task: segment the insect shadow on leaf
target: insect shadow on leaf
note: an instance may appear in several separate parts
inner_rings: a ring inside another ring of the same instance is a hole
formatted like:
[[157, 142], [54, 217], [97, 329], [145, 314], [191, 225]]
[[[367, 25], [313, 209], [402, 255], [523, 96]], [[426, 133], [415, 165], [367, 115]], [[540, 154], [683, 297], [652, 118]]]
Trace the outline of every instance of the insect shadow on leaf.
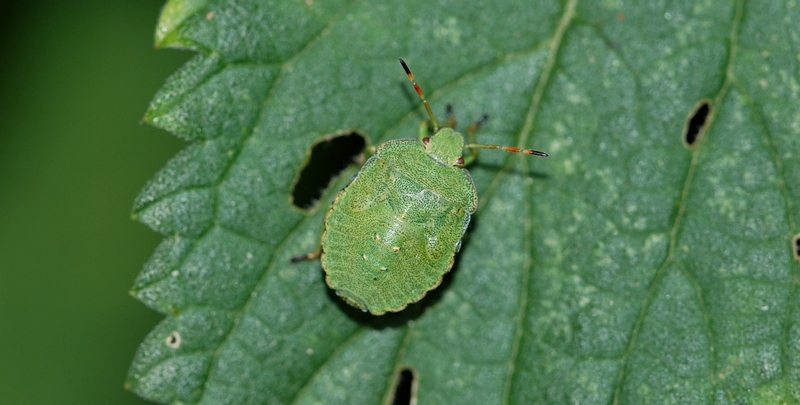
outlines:
[[702, 136], [711, 120], [712, 116], [711, 106], [708, 100], [703, 100], [695, 106], [692, 113], [688, 118], [683, 133], [683, 140], [688, 147], [692, 147], [699, 139]]
[[297, 175], [292, 188], [290, 197], [293, 204], [300, 209], [307, 210], [314, 208], [332, 180], [351, 164], [361, 164], [363, 159], [362, 153], [366, 145], [365, 136], [353, 130], [328, 135], [319, 140], [311, 147], [306, 161]]
[[793, 255], [795, 260], [800, 260], [800, 234], [798, 234], [793, 237], [792, 241]]

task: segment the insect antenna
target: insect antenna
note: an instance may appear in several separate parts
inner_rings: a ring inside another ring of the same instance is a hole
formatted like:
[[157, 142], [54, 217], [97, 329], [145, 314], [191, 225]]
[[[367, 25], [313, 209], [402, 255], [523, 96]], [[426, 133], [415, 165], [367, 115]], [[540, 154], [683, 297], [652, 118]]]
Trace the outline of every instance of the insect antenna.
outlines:
[[[484, 144], [477, 144], [473, 143], [465, 145], [465, 149], [487, 149], [502, 150], [511, 153], [522, 153], [536, 156], [545, 157], [549, 156], [547, 153], [533, 149], [524, 149], [516, 147]], [[475, 136], [475, 132], [483, 126], [488, 120], [488, 115], [483, 114], [478, 121], [471, 124], [466, 130], [467, 136], [469, 140], [474, 140]], [[474, 151], [472, 158], [474, 159], [474, 155], [478, 151]]]
[[545, 152], [533, 149], [524, 149], [516, 147], [510, 146], [491, 145], [485, 144], [469, 144], [464, 146], [467, 149], [487, 149], [502, 150], [506, 152], [515, 153], [520, 153], [537, 156], [543, 157], [547, 157], [550, 155]]
[[417, 93], [422, 100], [424, 105], [431, 120], [431, 123], [435, 134], [438, 130], [438, 125], [431, 108], [423, 93], [422, 89], [420, 87], [416, 82], [412, 73], [402, 58], [398, 58], [407, 75], [409, 79], [412, 83]]

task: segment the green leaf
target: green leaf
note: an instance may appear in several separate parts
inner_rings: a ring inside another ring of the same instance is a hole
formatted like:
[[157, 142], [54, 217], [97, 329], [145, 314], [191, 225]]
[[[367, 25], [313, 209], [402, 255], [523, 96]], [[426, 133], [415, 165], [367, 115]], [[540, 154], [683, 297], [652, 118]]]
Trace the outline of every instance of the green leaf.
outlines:
[[[132, 294], [167, 317], [146, 339], [133, 361], [127, 386], [145, 398], [164, 403], [289, 403], [368, 404], [391, 400], [398, 371], [412, 368], [419, 403], [529, 404], [799, 403], [800, 395], [800, 303], [797, 298], [798, 265], [791, 246], [800, 216], [800, 114], [798, 108], [800, 49], [800, 8], [793, 2], [760, 1], [624, 3], [618, 0], [469, 3], [298, 1], [168, 1], [157, 30], [158, 45], [197, 50], [198, 56], [168, 80], [147, 111], [146, 120], [192, 142], [144, 188], [134, 205], [134, 217], [167, 236], [137, 280]], [[451, 102], [462, 125], [486, 111], [492, 118], [479, 134], [481, 142], [534, 147], [552, 154], [543, 160], [485, 150], [471, 170], [481, 202], [455, 267], [439, 288], [401, 313], [375, 317], [350, 308], [327, 289], [318, 261], [290, 265], [290, 257], [316, 250], [327, 205], [356, 170], [351, 168], [329, 187], [314, 210], [293, 208], [289, 194], [311, 146], [326, 135], [356, 129], [376, 145], [389, 139], [414, 137], [424, 113], [396, 58], [408, 61], [438, 116]], [[705, 101], [711, 109], [707, 124], [691, 147], [682, 140], [685, 126], [697, 105]]]

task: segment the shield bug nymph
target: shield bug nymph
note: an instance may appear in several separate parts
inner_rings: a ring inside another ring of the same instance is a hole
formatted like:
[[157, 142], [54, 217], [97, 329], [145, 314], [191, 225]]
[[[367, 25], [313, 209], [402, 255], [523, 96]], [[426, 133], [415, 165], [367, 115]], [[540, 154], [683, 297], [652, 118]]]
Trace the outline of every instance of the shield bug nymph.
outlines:
[[[292, 261], [321, 257], [327, 284], [349, 304], [376, 315], [403, 310], [408, 304], [417, 301], [441, 283], [443, 277], [452, 267], [463, 236], [478, 203], [478, 196], [469, 172], [463, 167], [475, 160], [478, 149], [493, 149], [544, 157], [549, 155], [540, 151], [515, 147], [470, 143], [465, 145], [464, 135], [451, 128], [456, 124], [448, 105], [449, 127], [439, 128], [429, 104], [406, 63], [400, 58], [401, 64], [423, 103], [433, 128], [433, 135], [428, 138], [429, 124], [426, 120], [420, 125], [418, 139], [391, 140], [380, 145], [347, 187], [338, 194], [326, 216], [325, 227], [321, 240], [321, 252], [299, 257]], [[484, 116], [465, 131], [471, 142], [475, 133], [488, 117]]]

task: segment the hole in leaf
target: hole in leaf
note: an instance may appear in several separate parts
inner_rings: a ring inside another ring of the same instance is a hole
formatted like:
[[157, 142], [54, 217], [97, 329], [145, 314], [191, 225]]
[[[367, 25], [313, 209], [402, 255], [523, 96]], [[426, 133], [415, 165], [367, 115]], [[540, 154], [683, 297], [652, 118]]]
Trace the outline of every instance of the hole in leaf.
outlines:
[[309, 158], [302, 168], [294, 184], [291, 194], [291, 199], [294, 205], [305, 210], [314, 207], [332, 180], [348, 166], [357, 162], [366, 145], [365, 136], [352, 131], [346, 133], [336, 134], [327, 136], [312, 146]]
[[392, 405], [410, 405], [416, 403], [416, 393], [417, 383], [416, 372], [410, 368], [402, 368], [398, 374], [395, 389], [395, 393]]
[[704, 100], [696, 106], [686, 124], [684, 132], [684, 140], [688, 146], [693, 146], [702, 135], [707, 126], [708, 122], [710, 121], [711, 107], [707, 100]]
[[175, 349], [179, 348], [181, 344], [181, 336], [179, 332], [177, 331], [173, 331], [166, 337], [165, 342], [168, 347]]
[[800, 260], [800, 234], [798, 234], [793, 237], [792, 241], [792, 245], [794, 258], [796, 260]]

